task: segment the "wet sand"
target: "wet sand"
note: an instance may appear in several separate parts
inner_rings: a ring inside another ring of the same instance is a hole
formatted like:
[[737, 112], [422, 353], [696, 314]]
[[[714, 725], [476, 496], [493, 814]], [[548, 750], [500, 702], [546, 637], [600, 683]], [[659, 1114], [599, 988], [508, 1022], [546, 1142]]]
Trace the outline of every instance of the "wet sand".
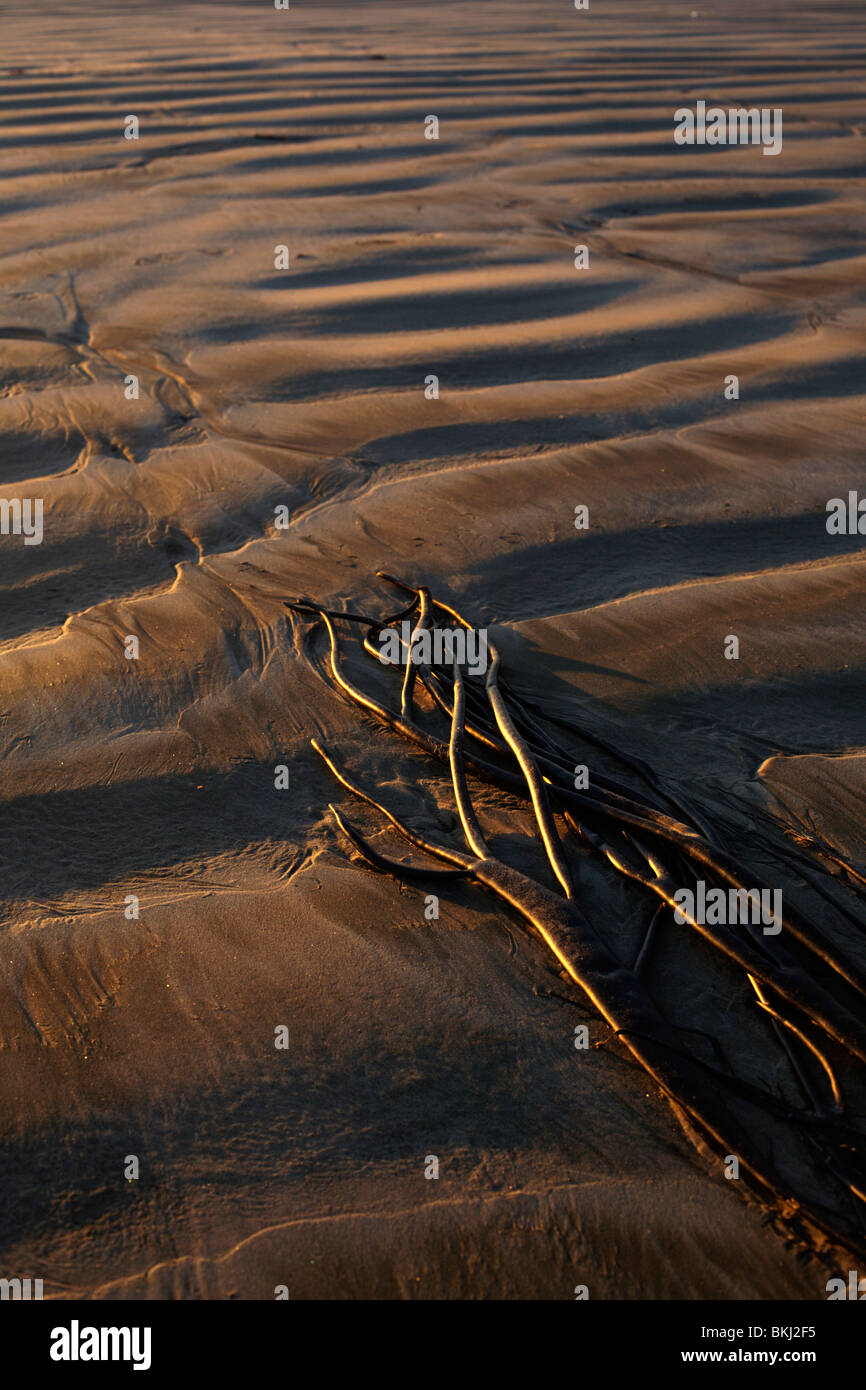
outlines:
[[[453, 809], [439, 771], [346, 706], [285, 616], [285, 597], [388, 611], [378, 567], [431, 586], [494, 633], [519, 685], [648, 761], [700, 806], [720, 813], [746, 856], [754, 817], [768, 811], [864, 863], [864, 542], [826, 532], [825, 503], [864, 484], [864, 23], [856, 6], [742, 2], [690, 18], [690, 5], [593, 4], [586, 14], [562, 4], [304, 5], [1, 6], [0, 497], [44, 500], [43, 543], [0, 536], [0, 1184], [0, 1273], [42, 1277], [51, 1297], [270, 1298], [284, 1284], [293, 1298], [572, 1298], [579, 1284], [594, 1298], [824, 1298], [827, 1274], [693, 1147], [671, 1111], [508, 911], [470, 886], [443, 893], [439, 922], [425, 922], [422, 891], [370, 873], [347, 853], [326, 810], [339, 791], [308, 745], [317, 735], [392, 805], [421, 819]], [[677, 148], [672, 112], [699, 99], [784, 108], [784, 150]], [[502, 837], [531, 822], [492, 792], [483, 813]], [[790, 887], [822, 923], [828, 910], [801, 882]], [[629, 931], [625, 902], [612, 886], [607, 911]], [[585, 1020], [595, 1045], [578, 1055], [572, 1034]], [[574, 245], [589, 246], [590, 269], [575, 270]], [[728, 373], [740, 377], [740, 400], [723, 398]], [[729, 633], [740, 636], [740, 660], [723, 657]], [[575, 506], [589, 507], [590, 529], [575, 531]]]

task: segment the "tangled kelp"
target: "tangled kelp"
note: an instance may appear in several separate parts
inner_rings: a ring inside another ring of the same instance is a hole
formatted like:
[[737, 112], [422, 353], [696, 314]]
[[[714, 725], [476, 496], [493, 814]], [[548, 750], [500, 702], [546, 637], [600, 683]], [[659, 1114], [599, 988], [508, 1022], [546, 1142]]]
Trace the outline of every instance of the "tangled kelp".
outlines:
[[[428, 665], [418, 654], [435, 649], [417, 639], [434, 628], [469, 630], [466, 618], [428, 592], [382, 575], [410, 596], [407, 606], [385, 618], [327, 610], [303, 598], [286, 604], [295, 615], [320, 620], [328, 633], [332, 678], [346, 699], [448, 767], [466, 849], [437, 842], [406, 825], [352, 778], [315, 739], [313, 745], [345, 789], [380, 812], [412, 846], [448, 867], [404, 863], [384, 855], [335, 807], [330, 808], [341, 831], [371, 866], [404, 879], [438, 882], [469, 879], [496, 894], [534, 928], [622, 1043], [673, 1103], [693, 1135], [708, 1143], [799, 1231], [820, 1232], [853, 1251], [866, 1254], [866, 1123], [862, 1112], [866, 1088], [865, 978], [848, 953], [789, 903], [762, 930], [759, 918], [713, 921], [693, 907], [696, 886], [745, 902], [768, 892], [725, 846], [722, 835], [680, 795], [662, 787], [652, 770], [592, 731], [548, 714], [513, 690], [502, 675], [500, 655], [491, 645], [485, 678], [464, 673], [460, 660]], [[489, 847], [470, 792], [467, 771], [475, 778], [531, 803], [536, 830], [559, 891], [503, 862]], [[613, 929], [595, 924], [575, 885], [574, 860], [581, 850], [659, 901], [638, 952], [629, 960]], [[683, 1016], [670, 982], [652, 982], [650, 968], [662, 919], [672, 919], [676, 932], [699, 938], [707, 993], [717, 1004], [700, 1022]], [[402, 644], [400, 711], [394, 712], [355, 685], [343, 668], [336, 623], [364, 629], [363, 649], [381, 663], [377, 638], [412, 620]], [[576, 748], [580, 742], [592, 743], [652, 790], [651, 799], [608, 772], [595, 771], [588, 786], [575, 785]], [[449, 722], [448, 742], [426, 727], [433, 715]], [[428, 696], [423, 725], [418, 709], [417, 680]], [[854, 867], [843, 865], [852, 889], [863, 882]], [[793, 855], [801, 875], [821, 891], [806, 865]]]

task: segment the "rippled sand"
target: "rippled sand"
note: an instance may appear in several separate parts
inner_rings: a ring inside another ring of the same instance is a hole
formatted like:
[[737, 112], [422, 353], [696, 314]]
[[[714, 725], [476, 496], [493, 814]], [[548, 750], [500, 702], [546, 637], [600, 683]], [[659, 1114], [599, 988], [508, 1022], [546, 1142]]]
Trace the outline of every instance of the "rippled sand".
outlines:
[[[570, 1297], [579, 1283], [595, 1298], [824, 1297], [825, 1267], [798, 1254], [688, 1141], [671, 1112], [557, 976], [545, 951], [491, 899], [468, 887], [443, 894], [440, 922], [424, 922], [422, 893], [368, 872], [349, 857], [326, 812], [336, 788], [308, 745], [315, 734], [418, 820], [446, 802], [438, 775], [336, 697], [283, 616], [286, 596], [387, 610], [377, 567], [426, 583], [495, 631], [517, 681], [652, 763], [702, 807], [719, 809], [748, 854], [752, 810], [767, 807], [861, 862], [866, 853], [863, 540], [826, 534], [825, 502], [864, 484], [864, 24], [859, 6], [736, 2], [690, 18], [690, 5], [494, 3], [313, 6], [298, 2], [285, 14], [261, 5], [3, 6], [0, 103], [0, 496], [45, 501], [42, 545], [0, 536], [0, 1109], [0, 1274], [43, 1277], [51, 1295], [272, 1298], [277, 1284], [299, 1297]], [[784, 150], [676, 148], [672, 111], [698, 99], [784, 108]], [[488, 796], [484, 813], [502, 830], [514, 821], [503, 797]], [[578, 1055], [572, 1030], [585, 1019], [602, 1045]], [[827, 910], [799, 883], [791, 888], [820, 921]], [[590, 246], [590, 270], [574, 270], [574, 245]], [[723, 659], [726, 634], [740, 636], [740, 661]], [[723, 399], [727, 374], [740, 376], [741, 399]], [[274, 790], [275, 765], [289, 766], [290, 790]], [[139, 141], [122, 138], [127, 115], [140, 117]], [[439, 115], [440, 140], [424, 139], [426, 115]], [[589, 506], [590, 530], [574, 530], [576, 505]], [[424, 1180], [426, 1156], [439, 1156], [440, 1180]], [[123, 1177], [128, 1154], [141, 1160], [137, 1183]]]

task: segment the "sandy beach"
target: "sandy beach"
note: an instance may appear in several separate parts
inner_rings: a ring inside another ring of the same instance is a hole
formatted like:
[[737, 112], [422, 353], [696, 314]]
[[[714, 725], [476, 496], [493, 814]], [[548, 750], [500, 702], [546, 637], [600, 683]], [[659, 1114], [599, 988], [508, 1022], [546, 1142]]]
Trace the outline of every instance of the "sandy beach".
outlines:
[[[778, 884], [866, 971], [866, 936], [771, 850], [772, 835], [808, 836], [854, 866], [866, 864], [866, 574], [862, 535], [827, 531], [827, 500], [863, 492], [866, 346], [866, 22], [855, 3], [568, 3], [312, 4], [0, 4], [0, 499], [42, 503], [42, 536], [0, 536], [0, 1273], [44, 1278], [46, 1297], [109, 1299], [300, 1299], [573, 1299], [579, 1285], [594, 1299], [819, 1299], [849, 1253], [791, 1231], [780, 1214], [730, 1180], [516, 914], [468, 881], [441, 887], [438, 920], [425, 919], [425, 887], [371, 872], [338, 833], [327, 804], [343, 806], [387, 854], [395, 844], [335, 781], [309, 743], [315, 736], [399, 815], [457, 841], [447, 773], [344, 700], [329, 675], [322, 632], [286, 613], [286, 598], [385, 615], [398, 604], [377, 569], [429, 588], [491, 634], [516, 689], [638, 757], [715, 823], [755, 872]], [[784, 110], [783, 148], [677, 146], [673, 112], [699, 101]], [[601, 929], [638, 951], [646, 917], [620, 883], [598, 868], [581, 881]], [[532, 811], [495, 789], [477, 788], [479, 813], [500, 851], [531, 871]], [[725, 1006], [690, 957], [671, 956], [654, 978], [660, 992], [675, 975], [696, 1021]], [[394, 702], [395, 688], [352, 653], [352, 676]], [[833, 869], [837, 901], [852, 907], [851, 886]]]

